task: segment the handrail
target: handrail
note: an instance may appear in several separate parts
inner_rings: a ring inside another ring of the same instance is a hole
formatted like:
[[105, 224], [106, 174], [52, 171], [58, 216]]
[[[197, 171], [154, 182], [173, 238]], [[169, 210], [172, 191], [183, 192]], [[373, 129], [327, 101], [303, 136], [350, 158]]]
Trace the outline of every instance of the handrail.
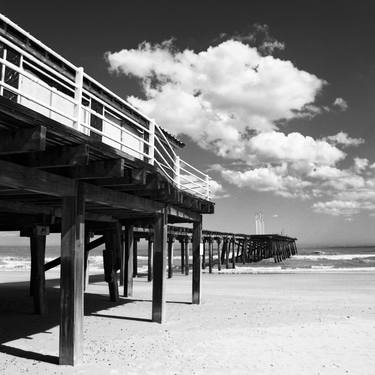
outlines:
[[[211, 185], [209, 176], [180, 158], [169, 140], [163, 128], [126, 101], [101, 84], [78, 67], [68, 61], [0, 13], [0, 19], [21, 34], [72, 70], [68, 75], [47, 62], [43, 61], [20, 45], [8, 39], [6, 29], [1, 29], [0, 38], [0, 43], [5, 46], [3, 54], [0, 54], [0, 66], [3, 72], [0, 83], [0, 95], [4, 95], [6, 91], [13, 93], [13, 100], [32, 109], [52, 118], [87, 135], [94, 133], [101, 137], [103, 142], [121, 150], [126, 149], [134, 156], [151, 164], [156, 164], [167, 178], [180, 189], [202, 197], [207, 200], [211, 200]], [[118, 102], [120, 106], [112, 105], [110, 101], [98, 95], [85, 84], [84, 79]], [[20, 56], [19, 62], [13, 63], [7, 59], [7, 52], [9, 48]], [[129, 129], [114, 121], [117, 117], [119, 121], [128, 121]], [[12, 81], [5, 77], [5, 70], [11, 72]], [[94, 106], [93, 100], [103, 108], [98, 112]], [[21, 82], [20, 76], [27, 78]], [[132, 127], [140, 132], [131, 131]], [[126, 109], [121, 110], [122, 104]], [[143, 119], [138, 121], [137, 116]]]

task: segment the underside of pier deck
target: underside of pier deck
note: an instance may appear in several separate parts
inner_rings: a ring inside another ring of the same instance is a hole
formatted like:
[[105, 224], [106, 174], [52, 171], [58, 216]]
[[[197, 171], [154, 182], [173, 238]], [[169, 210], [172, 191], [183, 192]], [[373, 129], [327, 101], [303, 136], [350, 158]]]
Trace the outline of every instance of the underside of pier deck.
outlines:
[[[213, 203], [182, 191], [164, 177], [157, 168], [124, 153], [7, 99], [0, 97], [0, 231], [20, 231], [21, 235], [30, 237], [32, 259], [31, 286], [30, 290], [35, 302], [35, 312], [42, 314], [46, 311], [44, 283], [44, 272], [61, 263], [61, 278], [60, 363], [72, 365], [79, 363], [82, 357], [83, 305], [84, 282], [88, 251], [100, 245], [106, 245], [103, 254], [105, 279], [108, 284], [111, 301], [121, 299], [117, 284], [123, 285], [123, 296], [130, 297], [133, 293], [132, 286], [135, 242], [134, 226], [151, 227], [153, 234], [151, 250], [153, 256], [152, 271], [148, 278], [153, 280], [152, 320], [161, 323], [165, 318], [165, 285], [167, 257], [167, 224], [180, 223], [192, 223], [194, 227], [193, 238], [193, 269], [192, 302], [200, 303], [200, 250], [202, 224], [202, 214], [213, 213], [214, 209]], [[61, 234], [61, 257], [45, 265], [45, 237], [52, 232]], [[100, 235], [97, 239], [90, 241], [91, 234]]]

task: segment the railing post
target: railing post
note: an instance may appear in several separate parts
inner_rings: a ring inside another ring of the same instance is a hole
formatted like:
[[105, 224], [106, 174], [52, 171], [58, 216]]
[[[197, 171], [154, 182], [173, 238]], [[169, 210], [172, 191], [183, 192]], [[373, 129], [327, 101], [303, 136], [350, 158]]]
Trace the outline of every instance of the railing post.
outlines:
[[181, 184], [180, 173], [180, 158], [181, 157], [177, 156], [175, 158], [175, 174], [174, 179], [178, 189], [180, 189]]
[[155, 156], [155, 124], [152, 120], [149, 125], [149, 131], [150, 129], [149, 138], [149, 163], [152, 165], [154, 165], [155, 159], [154, 154]]
[[74, 128], [78, 130], [79, 130], [79, 127], [81, 119], [83, 118], [82, 113], [82, 106], [83, 84], [83, 80], [84, 70], [82, 67], [78, 67], [76, 72], [75, 83], [76, 84], [75, 91], [74, 99], [76, 100], [75, 111], [75, 119]]
[[206, 184], [206, 196], [207, 200], [210, 200], [210, 179], [208, 175], [205, 176]]

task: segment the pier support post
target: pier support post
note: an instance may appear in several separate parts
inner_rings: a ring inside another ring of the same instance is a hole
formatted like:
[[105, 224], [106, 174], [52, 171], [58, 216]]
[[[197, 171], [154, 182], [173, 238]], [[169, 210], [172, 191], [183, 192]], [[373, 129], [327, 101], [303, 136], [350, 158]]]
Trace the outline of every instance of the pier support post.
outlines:
[[184, 274], [185, 272], [185, 239], [181, 237], [179, 243], [180, 241], [181, 257], [181, 273]]
[[59, 359], [60, 365], [75, 365], [81, 361], [83, 353], [83, 300], [84, 278], [84, 216], [85, 208], [84, 197], [78, 184], [76, 194], [73, 196], [64, 197], [62, 207], [61, 249], [61, 268], [60, 291], [60, 306], [61, 310], [60, 319]]
[[235, 269], [236, 258], [235, 249], [235, 242], [236, 240], [235, 235], [233, 235], [232, 240], [232, 268]]
[[208, 248], [209, 266], [209, 273], [212, 273], [213, 263], [213, 239], [210, 237], [208, 240]]
[[31, 261], [31, 278], [30, 291], [34, 301], [34, 312], [37, 314], [43, 315], [47, 312], [47, 308], [45, 296], [45, 277], [44, 266], [45, 258], [46, 236], [49, 231], [48, 227], [40, 226], [35, 226], [32, 230], [30, 237]]
[[172, 237], [168, 238], [168, 278], [172, 278], [173, 276], [173, 264], [174, 242], [174, 238], [171, 236]]
[[200, 221], [194, 223], [193, 225], [192, 244], [193, 266], [192, 271], [192, 304], [201, 304], [201, 253], [203, 249], [202, 238], [202, 219], [200, 216]]
[[217, 238], [217, 249], [218, 265], [218, 271], [221, 271], [221, 256], [220, 247], [221, 239], [219, 238]]
[[185, 262], [185, 275], [189, 275], [189, 237], [187, 236], [184, 238], [185, 242], [184, 248]]
[[150, 235], [148, 239], [148, 281], [151, 282], [153, 278], [153, 239], [151, 235]]
[[137, 252], [138, 254], [138, 244], [139, 238], [134, 238], [133, 243], [133, 277], [137, 277], [138, 273]]
[[125, 228], [124, 243], [125, 251], [125, 255], [123, 260], [124, 264], [124, 277], [123, 282], [124, 288], [123, 293], [124, 297], [131, 297], [133, 294], [133, 242], [134, 240], [133, 225], [127, 224]]
[[85, 248], [84, 255], [84, 290], [85, 292], [87, 288], [89, 283], [89, 277], [88, 264], [88, 260], [89, 252], [86, 250], [88, 245], [90, 241], [90, 234], [87, 230], [87, 228], [85, 228], [84, 243], [84, 250]]
[[120, 263], [120, 270], [119, 281], [119, 285], [122, 286], [124, 285], [124, 269], [125, 261], [124, 263], [125, 255], [125, 240], [124, 242], [125, 234], [125, 230], [123, 226], [121, 226], [120, 231], [121, 250]]
[[165, 295], [166, 273], [167, 242], [167, 230], [168, 218], [166, 210], [163, 209], [161, 214], [157, 214], [154, 224], [154, 261], [153, 265], [154, 273], [153, 277], [152, 300], [152, 322], [162, 323], [165, 319], [165, 308], [166, 302]]
[[103, 255], [105, 276], [105, 280], [108, 284], [110, 297], [110, 301], [117, 302], [119, 298], [118, 284], [117, 275], [117, 271], [120, 267], [121, 257], [121, 228], [119, 225], [115, 225], [105, 231], [104, 236], [106, 249], [103, 251]]
[[203, 246], [202, 263], [202, 269], [204, 270], [206, 267], [206, 246], [207, 242], [206, 238], [204, 239], [203, 240]]

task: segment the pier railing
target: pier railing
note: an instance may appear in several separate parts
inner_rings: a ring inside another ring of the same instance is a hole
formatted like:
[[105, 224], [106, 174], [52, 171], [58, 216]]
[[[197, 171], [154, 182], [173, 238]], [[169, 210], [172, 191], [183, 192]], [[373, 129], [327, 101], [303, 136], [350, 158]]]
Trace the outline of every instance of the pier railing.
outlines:
[[180, 158], [177, 154], [170, 135], [153, 120], [149, 118], [84, 72], [83, 68], [75, 66], [4, 16], [0, 14], [0, 95], [36, 111], [67, 126], [75, 129], [95, 139], [125, 152], [132, 157], [145, 161], [159, 169], [177, 188], [204, 199], [212, 200], [210, 177]]

